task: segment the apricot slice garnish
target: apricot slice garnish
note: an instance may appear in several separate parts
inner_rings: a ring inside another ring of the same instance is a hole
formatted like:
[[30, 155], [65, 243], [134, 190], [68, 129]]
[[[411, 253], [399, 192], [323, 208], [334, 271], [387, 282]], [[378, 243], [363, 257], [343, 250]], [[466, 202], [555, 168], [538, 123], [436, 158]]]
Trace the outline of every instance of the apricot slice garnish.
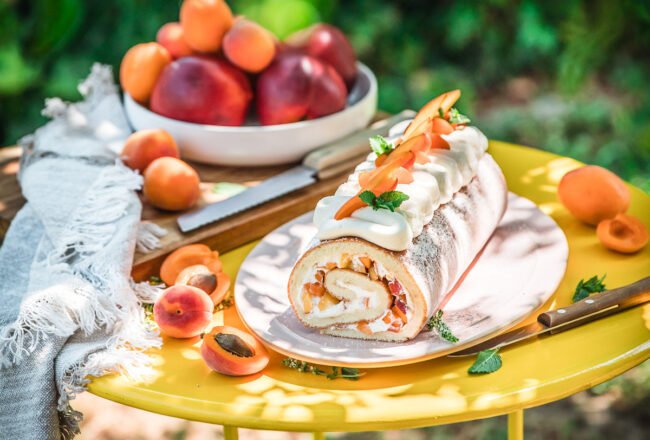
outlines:
[[164, 261], [160, 270], [160, 278], [168, 285], [174, 285], [179, 275], [185, 268], [195, 265], [203, 265], [207, 267], [211, 273], [216, 274], [220, 272], [222, 267], [218, 252], [212, 250], [207, 246], [203, 244], [194, 244], [181, 247], [170, 254]]
[[600, 222], [597, 227], [597, 236], [601, 243], [609, 249], [622, 253], [634, 253], [639, 251], [647, 245], [649, 238], [648, 230], [644, 224], [639, 220], [632, 216], [624, 214], [618, 214], [612, 219], [607, 219]]
[[225, 326], [217, 326], [210, 330], [204, 337], [201, 347], [201, 354], [206, 364], [213, 370], [223, 374], [234, 376], [242, 376], [256, 373], [264, 369], [269, 361], [269, 354], [262, 344], [249, 334], [233, 327]]

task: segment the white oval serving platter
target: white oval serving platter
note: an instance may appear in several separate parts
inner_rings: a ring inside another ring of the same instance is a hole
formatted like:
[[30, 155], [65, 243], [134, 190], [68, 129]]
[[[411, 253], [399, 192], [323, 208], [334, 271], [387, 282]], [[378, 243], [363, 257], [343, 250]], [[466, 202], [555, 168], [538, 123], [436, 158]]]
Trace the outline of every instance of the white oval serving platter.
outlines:
[[305, 214], [282, 226], [268, 235], [255, 247], [242, 264], [235, 284], [235, 300], [238, 312], [245, 325], [266, 344], [282, 354], [306, 361], [330, 365], [370, 368], [409, 364], [441, 356], [469, 347], [504, 331], [522, 321], [539, 308], [553, 295], [565, 272], [568, 255], [568, 247], [565, 235], [553, 220], [542, 212], [529, 200], [511, 193], [507, 212], [483, 251], [456, 287], [456, 291], [444, 308], [444, 320], [460, 340], [456, 345], [442, 339], [432, 332], [422, 332], [413, 340], [398, 343], [349, 339], [319, 334], [317, 330], [305, 327], [296, 317], [290, 306], [287, 293], [287, 280], [295, 262], [317, 231], [311, 221], [312, 213]]
[[377, 80], [372, 71], [362, 63], [358, 63], [358, 79], [348, 95], [348, 104], [344, 109], [336, 113], [315, 119], [286, 124], [263, 126], [254, 123], [242, 126], [224, 126], [197, 124], [173, 119], [157, 114], [133, 100], [128, 94], [123, 95], [126, 114], [133, 129], [137, 130], [161, 128], [169, 132], [178, 143], [182, 158], [198, 162], [218, 165], [247, 167], [275, 165], [296, 162], [300, 160], [312, 150], [346, 136], [367, 126], [372, 119], [377, 109]]

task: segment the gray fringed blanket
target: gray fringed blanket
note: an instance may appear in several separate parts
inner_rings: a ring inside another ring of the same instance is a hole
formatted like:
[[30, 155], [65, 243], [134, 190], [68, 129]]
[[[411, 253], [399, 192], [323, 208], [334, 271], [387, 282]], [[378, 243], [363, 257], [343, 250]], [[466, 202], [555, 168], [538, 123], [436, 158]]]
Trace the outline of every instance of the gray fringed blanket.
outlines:
[[78, 87], [85, 100], [70, 105], [58, 99], [48, 99], [44, 113], [53, 120], [25, 139], [19, 179], [27, 203], [13, 221], [0, 251], [0, 437], [10, 439], [69, 439], [76, 433], [81, 415], [70, 408], [69, 402], [88, 382], [87, 376], [99, 376], [116, 370], [137, 378], [148, 373], [148, 358], [142, 351], [160, 344], [159, 336], [146, 325], [141, 302], [153, 300], [156, 292], [146, 284], [138, 286], [131, 281], [130, 272], [136, 244], [145, 250], [156, 246], [161, 230], [140, 223], [141, 207], [136, 192], [141, 186], [142, 178], [116, 160], [116, 153], [130, 132], [109, 66], [94, 65], [90, 76]]

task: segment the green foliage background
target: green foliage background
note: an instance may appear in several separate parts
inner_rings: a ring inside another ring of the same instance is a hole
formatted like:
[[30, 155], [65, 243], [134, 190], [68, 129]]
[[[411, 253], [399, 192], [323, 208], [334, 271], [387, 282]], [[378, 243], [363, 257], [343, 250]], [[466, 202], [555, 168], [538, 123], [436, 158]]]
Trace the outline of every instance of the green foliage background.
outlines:
[[[446, 89], [460, 87], [464, 91], [460, 106], [490, 137], [532, 145], [610, 168], [646, 190], [650, 190], [650, 93], [647, 86], [650, 75], [650, 2], [629, 0], [513, 0], [457, 1], [404, 0], [230, 0], [234, 12], [256, 19], [281, 37], [317, 21], [333, 22], [348, 34], [360, 58], [378, 74], [380, 85], [380, 108], [394, 112], [406, 107], [417, 108], [428, 99]], [[179, 0], [116, 0], [99, 2], [80, 0], [0, 0], [0, 144], [10, 144], [45, 121], [40, 115], [43, 99], [49, 96], [77, 99], [76, 83], [85, 76], [94, 60], [118, 66], [123, 53], [133, 44], [153, 39], [160, 24], [177, 19]]]

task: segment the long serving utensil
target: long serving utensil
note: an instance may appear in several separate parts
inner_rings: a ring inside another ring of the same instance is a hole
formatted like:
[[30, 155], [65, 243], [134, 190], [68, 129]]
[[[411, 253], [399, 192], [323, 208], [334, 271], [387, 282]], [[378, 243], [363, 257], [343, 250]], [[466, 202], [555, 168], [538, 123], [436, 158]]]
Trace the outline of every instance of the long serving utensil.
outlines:
[[618, 288], [594, 294], [569, 306], [545, 312], [538, 315], [536, 322], [507, 332], [468, 348], [448, 355], [452, 357], [474, 355], [484, 350], [498, 348], [513, 344], [533, 337], [561, 332], [627, 309], [639, 305], [650, 302], [650, 277], [646, 277], [634, 283]]
[[369, 153], [368, 138], [377, 135], [387, 135], [391, 127], [400, 122], [414, 117], [415, 113], [408, 109], [386, 119], [377, 122], [367, 129], [355, 133], [345, 138], [324, 146], [308, 154], [301, 164], [275, 176], [265, 180], [256, 186], [225, 200], [207, 205], [194, 211], [181, 215], [177, 221], [181, 231], [185, 233], [206, 225], [220, 220], [310, 185], [317, 181], [338, 175], [350, 168], [350, 162], [354, 160], [360, 160]]

